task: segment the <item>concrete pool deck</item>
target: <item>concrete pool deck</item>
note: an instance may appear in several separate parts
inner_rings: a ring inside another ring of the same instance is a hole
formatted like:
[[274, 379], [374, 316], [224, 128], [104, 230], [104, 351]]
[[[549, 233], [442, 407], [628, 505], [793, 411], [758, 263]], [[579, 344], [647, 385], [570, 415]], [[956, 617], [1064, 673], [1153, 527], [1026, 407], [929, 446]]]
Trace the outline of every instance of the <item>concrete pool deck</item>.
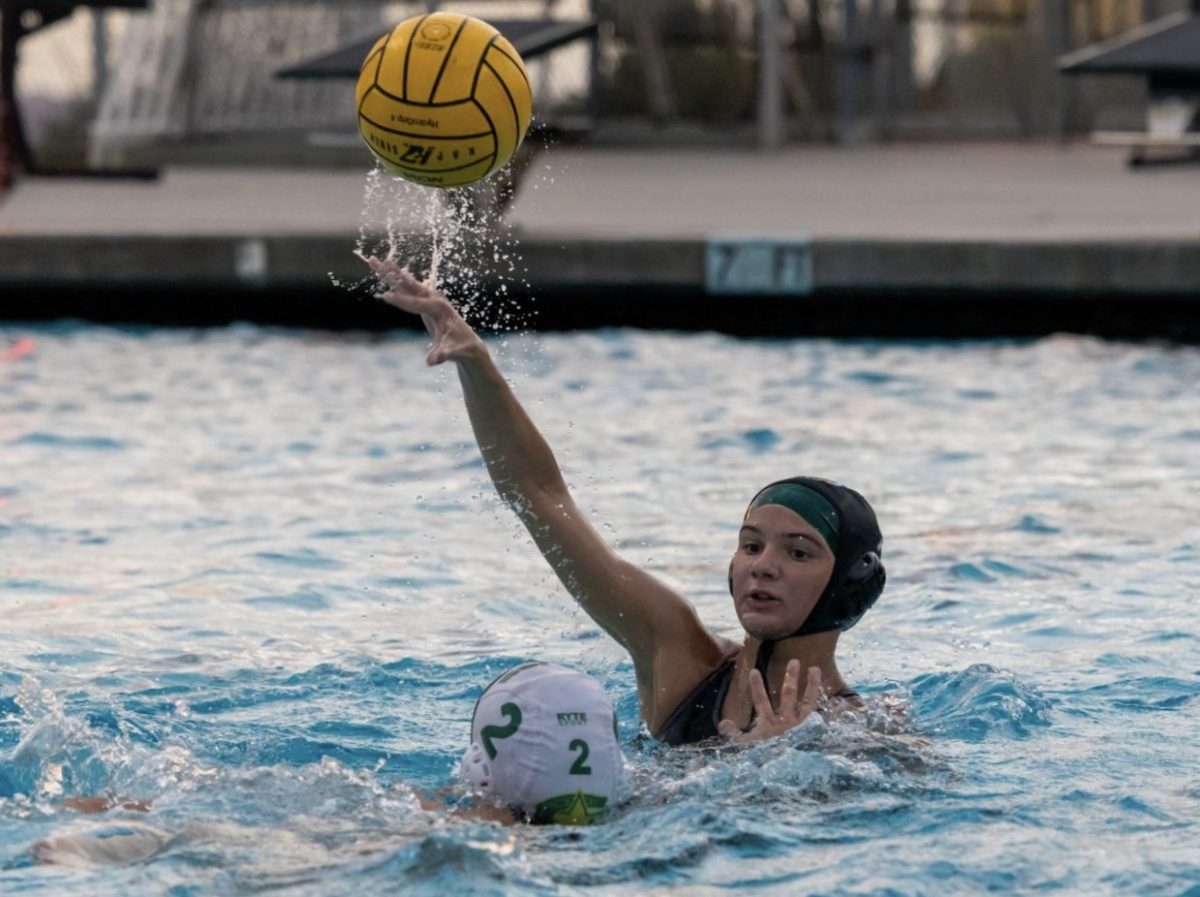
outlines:
[[[777, 310], [820, 297], [916, 297], [943, 294], [1003, 303], [1007, 297], [1140, 304], [1143, 314], [1164, 301], [1200, 320], [1200, 165], [1167, 165], [1131, 170], [1120, 150], [1077, 144], [901, 144], [847, 149], [801, 146], [774, 153], [724, 149], [558, 147], [537, 157], [509, 217], [532, 288], [608, 306], [597, 324], [641, 323], [640, 317], [623, 317], [616, 289], [646, 295], [664, 291], [744, 303], [748, 298]], [[351, 253], [363, 222], [365, 169], [169, 168], [157, 182], [39, 178], [22, 180], [0, 203], [0, 296], [0, 318], [26, 317], [83, 288], [118, 290], [201, 288], [210, 291], [330, 290], [329, 273], [353, 279], [362, 269]], [[755, 261], [730, 255], [733, 279], [717, 284], [713, 249], [750, 240], [778, 252]], [[738, 266], [766, 258], [787, 270], [763, 283]]]

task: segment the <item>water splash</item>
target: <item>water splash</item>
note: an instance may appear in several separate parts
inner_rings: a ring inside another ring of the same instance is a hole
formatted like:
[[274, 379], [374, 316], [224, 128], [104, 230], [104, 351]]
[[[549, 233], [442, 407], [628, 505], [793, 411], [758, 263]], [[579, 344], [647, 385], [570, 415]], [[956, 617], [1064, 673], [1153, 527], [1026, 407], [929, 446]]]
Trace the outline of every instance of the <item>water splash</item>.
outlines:
[[[531, 326], [534, 314], [528, 303], [518, 299], [531, 293], [517, 237], [505, 215], [513, 187], [507, 179], [493, 178], [465, 187], [445, 190], [420, 186], [377, 167], [366, 176], [363, 211], [354, 252], [360, 259], [375, 256], [405, 264], [421, 279], [429, 280], [445, 291], [471, 325], [488, 331], [511, 332]], [[351, 284], [334, 279], [335, 284], [354, 293], [375, 292], [378, 285], [374, 278], [367, 275]]]

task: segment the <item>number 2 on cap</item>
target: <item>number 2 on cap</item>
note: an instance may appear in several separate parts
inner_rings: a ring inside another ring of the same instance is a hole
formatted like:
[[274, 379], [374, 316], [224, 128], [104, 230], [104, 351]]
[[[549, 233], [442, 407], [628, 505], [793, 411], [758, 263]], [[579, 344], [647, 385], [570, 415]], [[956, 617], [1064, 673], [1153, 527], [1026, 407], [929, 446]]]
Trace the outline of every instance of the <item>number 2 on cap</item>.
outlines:
[[509, 738], [517, 732], [522, 720], [522, 715], [518, 706], [512, 702], [501, 705], [501, 713], [510, 721], [505, 726], [493, 725], [485, 726], [481, 731], [481, 737], [483, 745], [489, 759], [495, 759], [497, 752], [492, 740]]
[[570, 767], [569, 774], [574, 775], [591, 775], [593, 769], [586, 764], [589, 754], [589, 747], [586, 741], [582, 739], [575, 739], [570, 742], [569, 747], [571, 751], [580, 751], [580, 755]]

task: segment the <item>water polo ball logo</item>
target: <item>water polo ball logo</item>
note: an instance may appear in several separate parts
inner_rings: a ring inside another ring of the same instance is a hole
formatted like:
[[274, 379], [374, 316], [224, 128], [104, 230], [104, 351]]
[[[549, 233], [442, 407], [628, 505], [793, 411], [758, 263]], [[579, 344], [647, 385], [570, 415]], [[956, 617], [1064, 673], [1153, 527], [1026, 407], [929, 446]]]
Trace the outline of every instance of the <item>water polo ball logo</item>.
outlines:
[[427, 24], [421, 28], [420, 35], [426, 40], [434, 42], [439, 42], [443, 41], [450, 36], [452, 30], [447, 23], [440, 21], [435, 21]]

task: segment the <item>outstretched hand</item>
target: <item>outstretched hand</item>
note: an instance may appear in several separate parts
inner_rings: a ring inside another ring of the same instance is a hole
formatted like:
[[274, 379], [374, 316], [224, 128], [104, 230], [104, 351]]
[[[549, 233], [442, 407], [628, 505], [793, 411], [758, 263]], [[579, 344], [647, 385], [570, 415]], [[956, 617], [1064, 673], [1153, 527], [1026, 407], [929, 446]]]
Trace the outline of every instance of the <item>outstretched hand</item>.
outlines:
[[387, 303], [406, 312], [420, 315], [433, 341], [427, 356], [428, 364], [433, 365], [465, 357], [474, 347], [482, 345], [477, 335], [438, 288], [432, 278], [425, 281], [418, 280], [406, 266], [401, 266], [391, 259], [383, 259], [373, 256], [363, 256], [371, 271], [388, 289], [379, 296]]
[[743, 731], [734, 721], [727, 719], [721, 720], [718, 727], [719, 732], [735, 744], [746, 744], [775, 737], [801, 724], [817, 709], [823, 697], [821, 670], [817, 667], [809, 667], [803, 698], [798, 698], [799, 690], [800, 662], [794, 659], [787, 664], [780, 696], [780, 705], [777, 711], [772, 705], [761, 674], [757, 669], [749, 673], [751, 696], [755, 712], [753, 724], [748, 731]]

